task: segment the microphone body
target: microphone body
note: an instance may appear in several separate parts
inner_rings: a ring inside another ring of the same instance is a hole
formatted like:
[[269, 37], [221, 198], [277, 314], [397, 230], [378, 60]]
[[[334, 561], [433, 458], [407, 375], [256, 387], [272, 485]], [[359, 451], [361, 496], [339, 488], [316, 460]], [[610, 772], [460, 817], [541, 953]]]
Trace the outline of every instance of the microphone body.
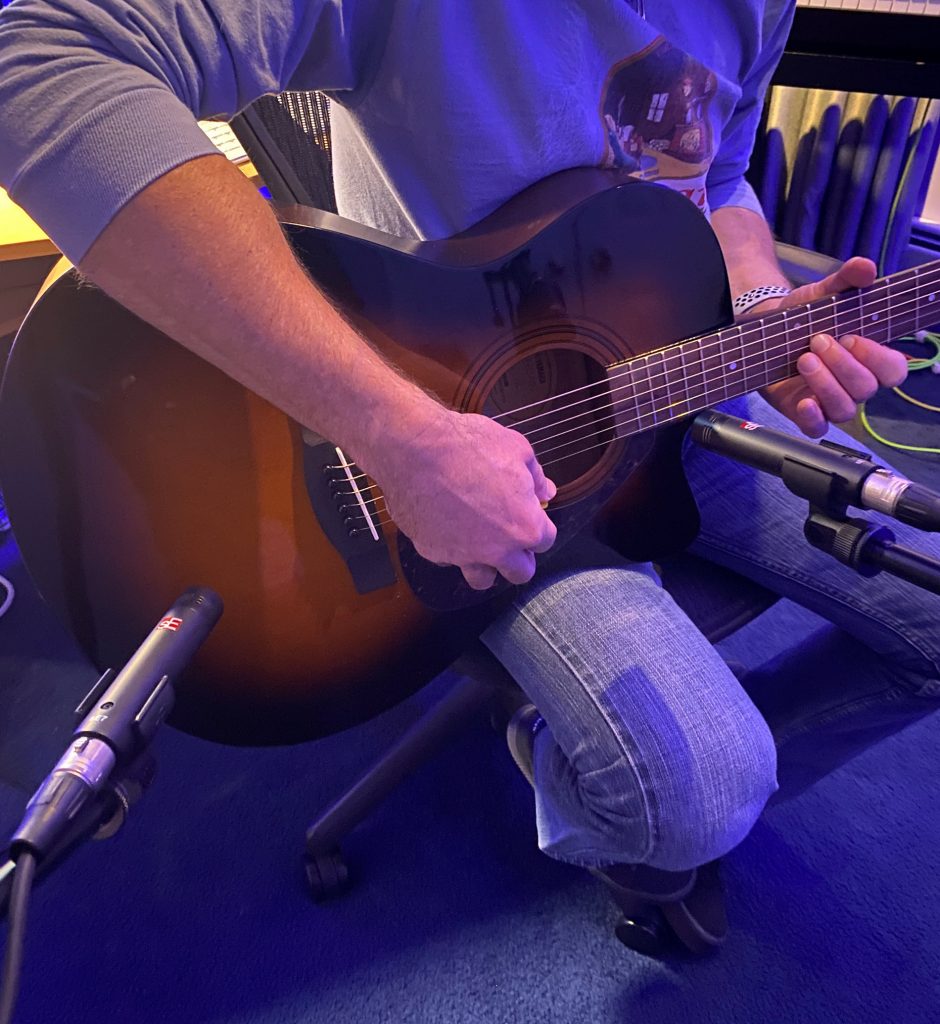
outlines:
[[834, 502], [878, 511], [926, 531], [940, 531], [940, 495], [874, 463], [869, 454], [827, 441], [815, 442], [708, 409], [694, 417], [691, 430], [692, 439], [705, 448], [782, 478], [790, 490], [816, 504], [825, 505]]
[[81, 809], [103, 789], [118, 766], [122, 768], [144, 750], [175, 703], [174, 680], [192, 658], [222, 614], [222, 600], [209, 588], [196, 588], [183, 594], [160, 620], [118, 675], [108, 669], [76, 710], [80, 720], [68, 748], [27, 805], [25, 815], [11, 842], [12, 852], [29, 847], [40, 858], [52, 848]]

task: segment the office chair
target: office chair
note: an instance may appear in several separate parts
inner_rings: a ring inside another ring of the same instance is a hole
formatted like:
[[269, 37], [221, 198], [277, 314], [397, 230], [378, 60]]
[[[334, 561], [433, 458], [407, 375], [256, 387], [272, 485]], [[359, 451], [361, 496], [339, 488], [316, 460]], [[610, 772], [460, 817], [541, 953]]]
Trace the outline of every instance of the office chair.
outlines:
[[[488, 713], [495, 726], [503, 726], [515, 705], [526, 699], [493, 655], [479, 642], [454, 663], [455, 682], [434, 707], [428, 710], [340, 797], [309, 826], [306, 835], [305, 865], [311, 894], [317, 902], [341, 894], [350, 882], [341, 850], [341, 841], [412, 771], [432, 757], [455, 732], [477, 716]], [[231, 127], [255, 165], [276, 203], [300, 203], [336, 212], [332, 183], [329, 106], [322, 94], [290, 92], [261, 98], [232, 121]], [[663, 585], [712, 644], [730, 635], [775, 603], [777, 595], [741, 576], [686, 552], [660, 564]], [[649, 955], [664, 953], [673, 937], [655, 907], [649, 906], [621, 919], [615, 933], [625, 945]], [[838, 265], [835, 261], [785, 245], [778, 254], [795, 284], [822, 277]]]

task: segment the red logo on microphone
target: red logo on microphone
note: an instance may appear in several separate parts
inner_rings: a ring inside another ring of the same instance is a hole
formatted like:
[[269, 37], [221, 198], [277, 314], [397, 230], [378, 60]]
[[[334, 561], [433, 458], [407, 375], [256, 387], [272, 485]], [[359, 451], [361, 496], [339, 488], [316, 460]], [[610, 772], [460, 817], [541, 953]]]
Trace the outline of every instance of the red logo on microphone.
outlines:
[[156, 628], [177, 632], [182, 624], [182, 619], [178, 617], [166, 616], [158, 622]]

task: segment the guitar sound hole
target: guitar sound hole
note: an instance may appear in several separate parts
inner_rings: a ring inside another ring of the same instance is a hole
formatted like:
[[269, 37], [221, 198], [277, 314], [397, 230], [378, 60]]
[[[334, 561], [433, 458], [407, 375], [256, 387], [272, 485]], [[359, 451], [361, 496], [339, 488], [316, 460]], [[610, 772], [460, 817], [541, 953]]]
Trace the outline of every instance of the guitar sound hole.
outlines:
[[561, 488], [587, 474], [604, 455], [607, 447], [615, 438], [615, 425], [605, 367], [582, 352], [563, 348], [550, 348], [521, 359], [499, 378], [487, 396], [483, 411], [505, 426], [518, 430], [528, 438], [548, 476]]

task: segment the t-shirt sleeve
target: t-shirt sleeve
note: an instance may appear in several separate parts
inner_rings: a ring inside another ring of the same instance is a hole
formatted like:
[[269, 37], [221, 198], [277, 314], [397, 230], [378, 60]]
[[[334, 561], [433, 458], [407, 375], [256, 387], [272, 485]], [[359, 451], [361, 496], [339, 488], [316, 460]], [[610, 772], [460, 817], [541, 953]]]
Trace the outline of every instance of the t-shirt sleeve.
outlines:
[[231, 117], [261, 95], [289, 88], [356, 89], [366, 48], [356, 26], [369, 0], [122, 0], [17, 0], [0, 15], [0, 182], [73, 262], [78, 262], [114, 215], [135, 195], [166, 172], [190, 159], [217, 152], [197, 124], [197, 118]]
[[771, 0], [767, 3], [764, 22], [764, 37], [756, 59], [742, 81], [742, 95], [723, 134], [719, 150], [709, 169], [706, 181], [710, 209], [715, 210], [725, 206], [741, 206], [763, 214], [758, 198], [744, 177], [748, 167], [762, 113], [765, 95], [782, 54], [792, 23], [795, 7], [793, 0]]

